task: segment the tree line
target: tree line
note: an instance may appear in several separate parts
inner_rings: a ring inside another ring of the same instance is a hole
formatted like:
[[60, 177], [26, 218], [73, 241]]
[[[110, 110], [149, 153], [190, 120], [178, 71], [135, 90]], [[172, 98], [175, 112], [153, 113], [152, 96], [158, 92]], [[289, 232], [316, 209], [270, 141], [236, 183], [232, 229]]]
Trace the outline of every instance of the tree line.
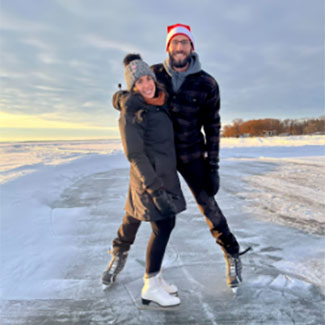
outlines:
[[292, 135], [302, 135], [321, 134], [325, 134], [325, 116], [321, 116], [320, 118], [310, 119], [286, 119], [282, 121], [278, 119], [271, 119], [271, 118], [251, 120], [245, 121], [241, 119], [235, 119], [231, 125], [224, 125], [222, 136], [227, 137], [238, 137], [269, 136], [281, 135], [285, 136]]

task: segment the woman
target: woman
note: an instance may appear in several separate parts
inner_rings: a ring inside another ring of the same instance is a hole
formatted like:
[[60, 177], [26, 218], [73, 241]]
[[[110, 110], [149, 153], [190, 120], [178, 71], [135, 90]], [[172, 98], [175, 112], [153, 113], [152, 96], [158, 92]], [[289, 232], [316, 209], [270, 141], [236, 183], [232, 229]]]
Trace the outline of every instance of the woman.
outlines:
[[102, 278], [103, 284], [110, 284], [114, 282], [117, 275], [124, 267], [129, 249], [135, 238], [130, 242], [123, 242], [124, 224], [131, 224], [135, 227], [139, 227], [142, 220], [151, 222], [152, 232], [146, 249], [146, 268], [144, 278], [144, 285], [141, 292], [142, 302], [147, 305], [152, 301], [166, 307], [180, 304], [180, 298], [172, 294], [177, 293], [177, 287], [169, 284], [162, 279], [161, 267], [165, 251], [171, 232], [175, 225], [175, 215], [185, 209], [185, 201], [181, 190], [176, 168], [176, 156], [174, 146], [173, 126], [166, 105], [166, 92], [157, 84], [155, 75], [138, 54], [128, 54], [124, 60], [125, 72], [124, 74], [127, 86], [127, 91], [118, 91], [113, 98], [113, 104], [120, 112], [119, 127], [125, 154], [130, 163], [130, 183], [127, 201], [125, 206], [126, 214], [118, 231], [118, 238], [113, 241], [112, 258], [107, 269], [104, 273]]

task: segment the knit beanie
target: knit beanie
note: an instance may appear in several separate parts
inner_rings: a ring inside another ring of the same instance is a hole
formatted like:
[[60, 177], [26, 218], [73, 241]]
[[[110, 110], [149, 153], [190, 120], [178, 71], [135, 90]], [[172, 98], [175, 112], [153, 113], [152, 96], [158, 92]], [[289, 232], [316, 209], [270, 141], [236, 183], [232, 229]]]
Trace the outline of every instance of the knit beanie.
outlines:
[[134, 86], [136, 81], [143, 76], [147, 75], [152, 77], [156, 83], [156, 77], [152, 70], [150, 68], [148, 64], [144, 62], [139, 54], [128, 54], [124, 59], [124, 64], [125, 68], [124, 75], [128, 91], [132, 90]]
[[173, 37], [174, 37], [177, 35], [183, 35], [187, 37], [191, 42], [193, 50], [194, 50], [194, 39], [190, 26], [182, 24], [176, 23], [178, 24], [171, 25], [167, 27], [167, 32], [166, 47], [166, 51], [168, 51], [168, 48], [171, 41]]

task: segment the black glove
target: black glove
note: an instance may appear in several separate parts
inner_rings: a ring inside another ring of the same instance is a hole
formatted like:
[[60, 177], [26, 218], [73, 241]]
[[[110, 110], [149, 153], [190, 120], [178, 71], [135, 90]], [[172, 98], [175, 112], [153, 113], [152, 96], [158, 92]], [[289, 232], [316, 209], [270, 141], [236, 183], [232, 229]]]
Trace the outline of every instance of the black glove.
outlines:
[[152, 199], [154, 204], [158, 210], [162, 215], [167, 216], [175, 215], [176, 213], [176, 207], [171, 198], [169, 194], [163, 189], [157, 189], [152, 195]]
[[205, 166], [205, 188], [209, 196], [213, 196], [217, 194], [220, 185], [220, 181], [218, 169], [218, 164], [216, 163], [212, 163], [207, 160], [206, 159]]

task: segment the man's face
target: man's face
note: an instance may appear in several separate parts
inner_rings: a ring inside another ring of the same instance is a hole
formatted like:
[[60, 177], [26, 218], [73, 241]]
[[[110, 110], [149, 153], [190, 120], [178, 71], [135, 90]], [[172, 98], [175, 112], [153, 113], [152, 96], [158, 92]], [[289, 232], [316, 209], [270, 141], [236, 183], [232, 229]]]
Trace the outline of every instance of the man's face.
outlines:
[[185, 68], [189, 62], [190, 60], [190, 56], [192, 52], [192, 46], [190, 41], [186, 36], [182, 35], [175, 35], [177, 36], [173, 37], [169, 45], [168, 50], [169, 55], [172, 67], [179, 68]]

